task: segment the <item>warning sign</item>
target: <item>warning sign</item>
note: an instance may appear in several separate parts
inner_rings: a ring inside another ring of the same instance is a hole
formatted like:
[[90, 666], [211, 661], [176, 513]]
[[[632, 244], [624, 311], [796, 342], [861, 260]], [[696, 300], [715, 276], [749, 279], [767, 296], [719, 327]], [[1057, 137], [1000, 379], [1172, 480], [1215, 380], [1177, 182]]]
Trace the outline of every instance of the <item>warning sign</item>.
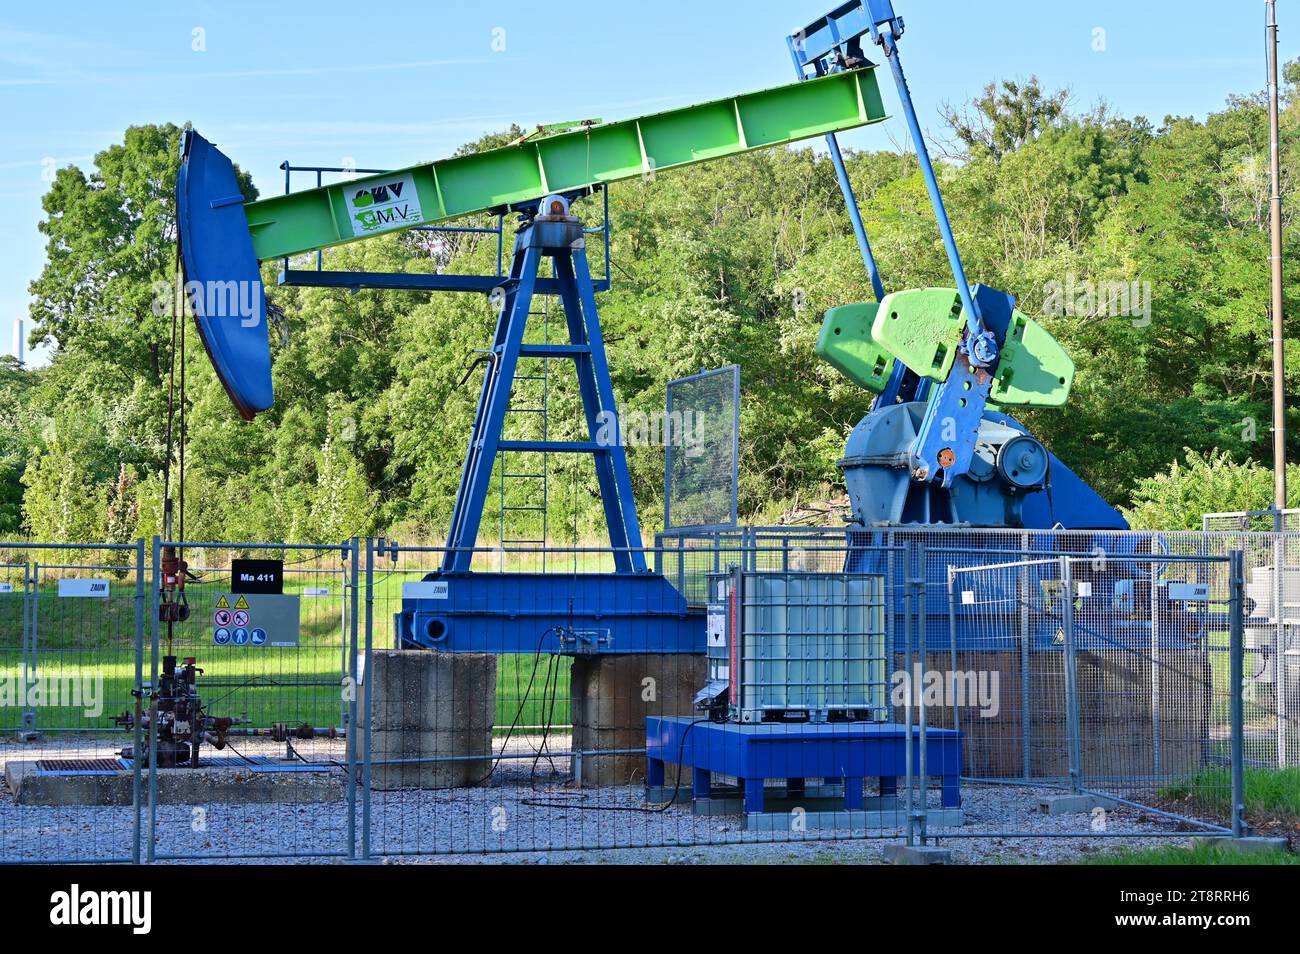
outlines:
[[213, 612], [213, 641], [216, 645], [234, 647], [295, 647], [299, 645], [300, 631], [300, 600], [299, 595], [222, 593], [218, 595]]

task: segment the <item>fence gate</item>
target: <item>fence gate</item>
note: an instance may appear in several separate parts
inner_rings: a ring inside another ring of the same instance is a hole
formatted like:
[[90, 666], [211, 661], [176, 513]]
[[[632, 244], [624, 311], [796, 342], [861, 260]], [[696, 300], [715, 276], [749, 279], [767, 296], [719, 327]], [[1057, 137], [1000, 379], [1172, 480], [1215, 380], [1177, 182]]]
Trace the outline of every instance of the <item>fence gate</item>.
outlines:
[[[1237, 803], [1244, 748], [1241, 715], [1241, 671], [1244, 606], [1240, 556], [1116, 555], [1099, 552], [1091, 556], [1043, 556], [981, 566], [949, 566], [947, 629], [938, 660], [931, 656], [926, 665], [942, 672], [941, 704], [921, 695], [918, 707], [931, 725], [959, 725], [965, 736], [963, 775], [972, 787], [1020, 785], [1051, 802], [1063, 798], [1092, 807], [1077, 831], [1057, 835], [1124, 835], [1108, 828], [1108, 809], [1128, 805], [1211, 834], [1232, 834], [1226, 806]], [[1201, 803], [1225, 805], [1221, 825], [1189, 817], [1178, 810], [1182, 798], [1195, 788]], [[953, 839], [1003, 834], [967, 824], [961, 831], [931, 827], [929, 834]]]
[[[148, 740], [145, 776], [147, 860], [260, 858], [265, 857], [351, 857], [355, 852], [357, 762], [354, 755], [357, 671], [357, 547], [355, 542], [332, 546], [226, 543], [168, 543], [154, 539], [148, 684], [153, 688], [147, 722], [151, 729]], [[183, 590], [189, 618], [166, 623], [159, 617], [184, 615], [167, 608], [177, 597], [163, 592], [165, 556], [170, 547], [187, 562], [190, 575]], [[188, 721], [199, 714], [207, 718], [208, 730], [196, 754], [184, 735]], [[199, 701], [199, 713], [190, 712], [184, 700], [190, 682]]]
[[146, 593], [143, 543], [119, 545], [0, 543], [0, 721], [5, 735], [0, 747], [7, 791], [0, 799], [0, 860], [20, 862], [129, 862], [139, 860], [141, 820], [139, 768], [121, 753], [138, 739], [138, 722], [117, 718], [132, 709], [138, 696], [143, 658], [142, 630]]

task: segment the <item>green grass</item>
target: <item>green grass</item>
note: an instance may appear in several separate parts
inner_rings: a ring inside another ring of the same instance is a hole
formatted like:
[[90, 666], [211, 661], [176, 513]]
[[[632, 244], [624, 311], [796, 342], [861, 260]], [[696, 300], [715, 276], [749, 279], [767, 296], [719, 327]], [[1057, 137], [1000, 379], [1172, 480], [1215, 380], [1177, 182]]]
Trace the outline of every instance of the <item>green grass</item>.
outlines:
[[[1275, 819], [1300, 824], [1300, 768], [1268, 769], [1248, 767], [1245, 771], [1245, 801], [1247, 820]], [[1230, 812], [1231, 800], [1231, 776], [1228, 768], [1211, 768], [1162, 789], [1159, 795], [1172, 800], [1189, 802], [1199, 810], [1213, 812], [1225, 818]]]
[[1121, 850], [1104, 853], [1079, 862], [1085, 865], [1156, 866], [1185, 865], [1300, 865], [1300, 856], [1285, 851], [1251, 852], [1234, 851], [1214, 844], [1199, 844], [1191, 848], [1170, 845], [1151, 848]]

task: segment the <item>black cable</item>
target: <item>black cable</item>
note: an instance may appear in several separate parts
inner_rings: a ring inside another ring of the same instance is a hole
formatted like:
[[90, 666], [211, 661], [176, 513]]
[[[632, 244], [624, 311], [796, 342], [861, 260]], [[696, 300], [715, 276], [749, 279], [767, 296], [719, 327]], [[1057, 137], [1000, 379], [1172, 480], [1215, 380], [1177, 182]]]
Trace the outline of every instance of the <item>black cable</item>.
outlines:
[[[187, 428], [186, 403], [187, 399], [186, 374], [186, 323], [182, 314], [179, 319], [180, 327], [180, 387], [178, 407], [180, 428], [179, 451], [179, 490], [178, 539], [185, 540], [185, 483]], [[178, 551], [178, 556], [183, 560], [183, 552]], [[181, 593], [183, 599], [183, 587]]]
[[[545, 713], [541, 744], [537, 750], [530, 769], [529, 780], [529, 789], [536, 792], [536, 773], [537, 767], [546, 750], [550, 733], [553, 723], [555, 700], [558, 695], [559, 672], [556, 664], [558, 658], [555, 654], [551, 654], [543, 690], [542, 706]], [[556, 773], [553, 757], [548, 757], [552, 773]]]
[[178, 314], [184, 309], [184, 273], [179, 243], [176, 250], [173, 279], [181, 284], [173, 293], [171, 335], [169, 350], [168, 386], [167, 397], [167, 412], [165, 426], [164, 499], [165, 507], [170, 508], [170, 483], [173, 442], [174, 401], [175, 383], [177, 331]]
[[532, 799], [523, 799], [520, 803], [532, 807], [553, 808], [598, 811], [616, 811], [649, 814], [657, 814], [664, 813], [676, 803], [681, 786], [682, 764], [685, 742], [692, 729], [697, 725], [711, 721], [708, 717], [691, 721], [687, 724], [679, 741], [673, 794], [667, 802], [655, 808], [646, 808], [639, 806], [596, 805], [559, 802], [549, 802]]
[[546, 638], [555, 632], [553, 626], [542, 633], [535, 651], [533, 669], [523, 697], [520, 701], [515, 715], [510, 727], [507, 732], [499, 752], [487, 774], [468, 787], [476, 787], [485, 783], [490, 779], [501, 762], [510, 740], [522, 717], [526, 703], [531, 692], [540, 663], [541, 652]]

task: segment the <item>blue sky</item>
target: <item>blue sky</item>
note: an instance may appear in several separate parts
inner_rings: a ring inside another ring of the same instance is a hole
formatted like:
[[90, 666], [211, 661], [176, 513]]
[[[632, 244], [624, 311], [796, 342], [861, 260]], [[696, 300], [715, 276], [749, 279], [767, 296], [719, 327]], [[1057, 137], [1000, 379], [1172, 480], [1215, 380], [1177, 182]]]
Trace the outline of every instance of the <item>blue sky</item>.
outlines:
[[[132, 2], [73, 1], [8, 3], [0, 7], [0, 216], [5, 225], [0, 274], [0, 351], [9, 351], [12, 321], [26, 314], [29, 284], [43, 262], [40, 199], [51, 164], [85, 166], [131, 124], [189, 121], [252, 174], [263, 195], [283, 189], [279, 162], [394, 167], [445, 156], [463, 142], [516, 121], [522, 125], [596, 117], [615, 119], [784, 83], [793, 78], [784, 35], [832, 7], [837, 0], [750, 0], [728, 3], [670, 0], [651, 3], [514, 0], [384, 0], [380, 3]], [[1069, 86], [1079, 109], [1103, 99], [1124, 115], [1204, 115], [1221, 107], [1227, 96], [1264, 86], [1262, 1], [1173, 0], [1066, 2], [1047, 0], [894, 0], [907, 25], [903, 56], [923, 123], [937, 132], [940, 103], [965, 101], [990, 80], [1037, 74], [1048, 88]], [[897, 148], [906, 141], [891, 83], [883, 77], [890, 122], [843, 137], [853, 148]], [[1282, 60], [1298, 55], [1288, 24], [1291, 10], [1282, 4]]]

